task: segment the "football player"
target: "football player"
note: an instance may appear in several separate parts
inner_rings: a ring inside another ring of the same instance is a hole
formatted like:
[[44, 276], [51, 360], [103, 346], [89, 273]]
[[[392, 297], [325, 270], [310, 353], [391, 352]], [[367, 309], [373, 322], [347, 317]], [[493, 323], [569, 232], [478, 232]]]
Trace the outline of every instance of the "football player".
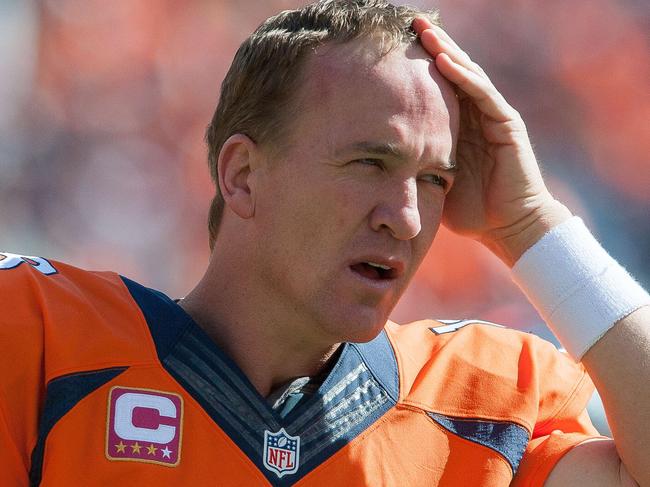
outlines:
[[[650, 485], [647, 452], [650, 448], [650, 315], [648, 294], [599, 246], [581, 221], [547, 191], [521, 118], [467, 54], [442, 30], [436, 13], [391, 5], [382, 0], [326, 0], [267, 19], [242, 45], [223, 84], [219, 104], [207, 133], [210, 171], [218, 189], [210, 211], [211, 260], [200, 283], [180, 302], [113, 273], [89, 272], [41, 258], [0, 253], [0, 291], [5, 304], [0, 315], [0, 484], [10, 486], [199, 485], [493, 486]], [[570, 358], [537, 337], [479, 321], [422, 321], [398, 326], [387, 318], [429, 248], [440, 224], [484, 244], [512, 269], [513, 276], [560, 338]], [[599, 437], [585, 411], [594, 381], [603, 399], [615, 439]]]

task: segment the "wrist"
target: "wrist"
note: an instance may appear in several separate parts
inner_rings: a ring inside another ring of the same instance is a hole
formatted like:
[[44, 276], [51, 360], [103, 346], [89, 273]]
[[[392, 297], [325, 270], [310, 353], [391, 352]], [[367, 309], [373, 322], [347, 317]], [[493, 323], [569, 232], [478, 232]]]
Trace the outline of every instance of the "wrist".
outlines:
[[519, 220], [513, 225], [490, 232], [480, 241], [484, 245], [509, 267], [512, 268], [522, 255], [553, 228], [571, 218], [572, 214], [569, 209], [557, 200], [553, 200], [530, 213], [525, 217]]
[[650, 295], [602, 247], [585, 226], [580, 218], [574, 217], [557, 226], [526, 252], [511, 270], [513, 279], [535, 307], [559, 340], [573, 358], [578, 360], [612, 327], [620, 320], [641, 307], [650, 304]]

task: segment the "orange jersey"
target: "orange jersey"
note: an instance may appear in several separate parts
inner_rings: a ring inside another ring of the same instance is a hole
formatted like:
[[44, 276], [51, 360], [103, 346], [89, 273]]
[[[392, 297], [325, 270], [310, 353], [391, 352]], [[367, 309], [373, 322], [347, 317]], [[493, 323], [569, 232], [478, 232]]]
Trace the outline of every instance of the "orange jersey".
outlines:
[[536, 336], [478, 322], [442, 322], [426, 320], [405, 325], [389, 323], [378, 337], [366, 344], [345, 344], [334, 366], [316, 393], [281, 418], [232, 362], [172, 299], [113, 273], [90, 272], [42, 259], [0, 254], [0, 345], [0, 486], [210, 486], [328, 486], [510, 486], [541, 486], [558, 459], [573, 446], [597, 434], [584, 409], [594, 387], [584, 370]]

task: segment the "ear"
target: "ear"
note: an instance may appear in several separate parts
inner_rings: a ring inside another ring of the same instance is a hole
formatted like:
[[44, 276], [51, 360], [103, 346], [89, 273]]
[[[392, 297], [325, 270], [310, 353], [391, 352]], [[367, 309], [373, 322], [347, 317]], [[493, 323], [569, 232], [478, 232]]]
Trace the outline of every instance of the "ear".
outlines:
[[249, 177], [252, 171], [256, 166], [256, 157], [259, 157], [259, 151], [254, 141], [244, 134], [234, 134], [227, 139], [220, 152], [217, 164], [218, 174], [218, 184], [226, 205], [236, 214], [242, 218], [247, 219], [252, 217], [254, 213], [254, 195], [249, 184]]

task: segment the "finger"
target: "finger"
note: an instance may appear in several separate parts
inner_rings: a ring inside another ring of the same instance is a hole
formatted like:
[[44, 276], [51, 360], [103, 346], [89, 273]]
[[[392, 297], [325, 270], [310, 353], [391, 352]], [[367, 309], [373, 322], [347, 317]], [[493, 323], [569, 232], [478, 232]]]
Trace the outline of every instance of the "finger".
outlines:
[[478, 74], [487, 78], [487, 76], [481, 67], [471, 59], [469, 55], [455, 44], [450, 43], [440, 36], [432, 29], [426, 29], [420, 37], [422, 45], [429, 54], [436, 56], [441, 53], [447, 54], [453, 61]]
[[412, 27], [418, 36], [426, 29], [430, 29], [434, 27], [434, 24], [428, 19], [424, 17], [416, 17], [412, 22]]
[[416, 33], [420, 36], [424, 33], [425, 30], [433, 30], [435, 35], [443, 40], [458, 50], [463, 51], [460, 47], [442, 27], [434, 24], [428, 19], [421, 17], [417, 17], [412, 21], [412, 26]]
[[470, 65], [471, 60], [467, 54], [461, 50], [456, 48], [435, 34], [432, 29], [426, 29], [420, 37], [421, 44], [430, 55], [436, 56], [441, 53], [446, 53], [456, 62], [462, 64], [469, 69], [471, 69]]
[[431, 30], [433, 30], [435, 34], [442, 38], [445, 41], [456, 48], [460, 50], [462, 50], [460, 47], [446, 31], [439, 26], [432, 24]]
[[435, 34], [450, 44], [459, 49], [461, 48], [458, 45], [449, 35], [446, 31], [439, 26], [434, 24], [427, 19], [423, 18], [415, 18], [412, 24], [413, 28], [418, 35], [421, 36], [425, 30], [433, 30]]
[[516, 120], [509, 120], [505, 122], [499, 122], [492, 119], [489, 117], [485, 116], [481, 117], [480, 124], [483, 134], [488, 142], [496, 144], [509, 145], [517, 142], [517, 140], [527, 139], [527, 134], [525, 125]]
[[481, 112], [493, 120], [502, 122], [516, 119], [519, 115], [507, 102], [494, 86], [484, 71], [477, 63], [473, 62], [468, 54], [460, 48], [456, 42], [441, 28], [433, 24], [426, 18], [419, 17], [413, 20], [413, 28], [419, 34], [421, 43], [427, 52], [436, 58], [435, 62], [440, 72], [463, 92], [472, 99]]
[[470, 97], [479, 110], [486, 115], [496, 121], [504, 122], [510, 120], [517, 118], [517, 113], [506, 101], [487, 78], [476, 73], [460, 64], [455, 62], [445, 53], [440, 53], [435, 60], [436, 66], [443, 76], [449, 80]]

